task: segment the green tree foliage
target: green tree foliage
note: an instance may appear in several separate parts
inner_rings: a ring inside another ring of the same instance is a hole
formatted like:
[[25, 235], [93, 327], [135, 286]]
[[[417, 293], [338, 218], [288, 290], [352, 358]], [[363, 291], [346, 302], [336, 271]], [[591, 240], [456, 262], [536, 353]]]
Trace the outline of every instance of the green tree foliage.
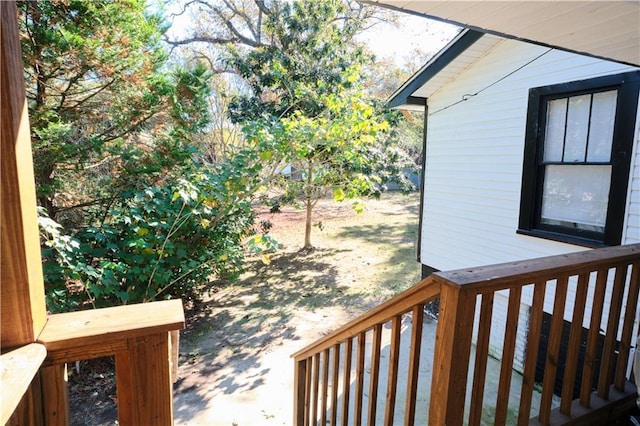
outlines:
[[187, 135], [206, 124], [205, 89], [206, 70], [203, 66], [193, 70], [167, 69], [167, 56], [161, 45], [161, 38], [164, 28], [160, 17], [146, 13], [144, 0], [109, 1], [49, 0], [36, 2], [20, 2], [22, 40], [32, 132], [38, 200], [52, 218], [74, 225], [85, 221], [87, 213], [104, 214], [104, 209], [118, 193], [141, 181], [157, 179], [161, 172], [188, 158]]
[[377, 193], [389, 178], [403, 179], [402, 170], [406, 159], [389, 138], [389, 124], [385, 118], [393, 117], [366, 97], [361, 78], [362, 66], [372, 60], [361, 48], [351, 42], [363, 23], [358, 19], [343, 19], [347, 11], [344, 3], [338, 0], [304, 1], [279, 4], [279, 13], [269, 15], [263, 25], [271, 44], [252, 48], [232, 47], [226, 62], [249, 84], [250, 92], [233, 100], [230, 105], [231, 119], [243, 124], [248, 141], [253, 143], [264, 161], [290, 165], [299, 169], [297, 176], [281, 180], [285, 192], [281, 200], [301, 200], [306, 210], [305, 248], [311, 247], [312, 211], [319, 197], [327, 191], [332, 191], [336, 200], [352, 199]]
[[[171, 177], [161, 185], [144, 187], [124, 194], [112, 208], [105, 222], [85, 227], [71, 237], [62, 234], [58, 225], [43, 214], [40, 219], [45, 238], [44, 255], [50, 259], [44, 266], [49, 283], [47, 298], [49, 309], [56, 310], [76, 309], [89, 304], [96, 307], [149, 301], [167, 297], [198, 298], [214, 275], [233, 278], [242, 270], [244, 251], [239, 249], [246, 237], [252, 233], [254, 220], [250, 198], [245, 196], [259, 183], [247, 177], [258, 173], [249, 173], [244, 165], [248, 162], [256, 164], [256, 160], [237, 155], [233, 163], [211, 168], [197, 167], [184, 171], [188, 178]], [[261, 237], [263, 244], [269, 242], [268, 237]]]
[[337, 0], [325, 0], [314, 2], [304, 0], [291, 3], [282, 2], [278, 7], [279, 13], [268, 15], [264, 26], [272, 43], [249, 49], [237, 44], [230, 47], [227, 62], [244, 80], [250, 86], [251, 94], [236, 97], [229, 107], [231, 118], [236, 121], [246, 121], [266, 116], [283, 117], [298, 111], [310, 116], [323, 112], [326, 108], [325, 96], [342, 92], [351, 88], [357, 83], [362, 65], [372, 59], [362, 48], [350, 42], [360, 28], [362, 22], [354, 19], [343, 19], [347, 10], [343, 3]]
[[[243, 243], [254, 231], [250, 200], [259, 182], [261, 165], [251, 152], [239, 152], [214, 164], [202, 163], [198, 142], [209, 127], [210, 70], [199, 62], [188, 68], [171, 65], [160, 41], [165, 27], [160, 17], [146, 13], [144, 0], [50, 0], [20, 3], [20, 20], [34, 151], [48, 309], [55, 311], [146, 301], [169, 297], [198, 297], [214, 276], [235, 276], [242, 266]], [[269, 238], [256, 236], [253, 247], [257, 252], [270, 245]]]

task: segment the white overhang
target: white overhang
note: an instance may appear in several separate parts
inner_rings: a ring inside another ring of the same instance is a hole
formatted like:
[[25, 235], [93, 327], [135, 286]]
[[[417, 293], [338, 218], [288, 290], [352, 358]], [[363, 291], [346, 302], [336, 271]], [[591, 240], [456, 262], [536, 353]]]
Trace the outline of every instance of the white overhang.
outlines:
[[364, 3], [374, 4], [454, 24], [482, 32], [520, 40], [636, 66], [640, 66], [640, 0], [628, 0], [606, 1], [601, 0], [581, 1], [529, 1], [525, 0], [507, 1], [409, 0], [363, 0]]
[[504, 39], [498, 36], [488, 35], [472, 30], [463, 30], [423, 66], [388, 98], [388, 107], [405, 110], [422, 111], [428, 98], [483, 56], [497, 44]]

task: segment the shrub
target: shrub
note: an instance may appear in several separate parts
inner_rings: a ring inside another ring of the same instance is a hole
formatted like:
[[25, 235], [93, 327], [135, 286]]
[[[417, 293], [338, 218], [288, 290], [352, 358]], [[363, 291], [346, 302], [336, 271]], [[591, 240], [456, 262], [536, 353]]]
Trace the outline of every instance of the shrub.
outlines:
[[[182, 177], [166, 179], [162, 184], [125, 193], [112, 207], [103, 221], [79, 230], [70, 236], [62, 234], [58, 225], [42, 213], [40, 217], [48, 307], [52, 311], [63, 311], [81, 308], [90, 305], [97, 307], [148, 301], [176, 297], [188, 298], [202, 296], [213, 276], [235, 278], [241, 272], [244, 258], [243, 241], [254, 232], [254, 217], [251, 207], [253, 172], [249, 167], [238, 169], [237, 164], [214, 167], [195, 166], [183, 171]], [[253, 238], [251, 246], [253, 252], [258, 246]]]

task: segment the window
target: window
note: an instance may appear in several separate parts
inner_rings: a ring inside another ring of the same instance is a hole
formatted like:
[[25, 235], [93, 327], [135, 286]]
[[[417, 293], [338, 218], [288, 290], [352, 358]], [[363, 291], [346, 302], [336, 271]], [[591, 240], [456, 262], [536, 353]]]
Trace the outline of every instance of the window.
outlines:
[[618, 245], [621, 240], [636, 120], [640, 80], [640, 71], [531, 89], [529, 95], [520, 212], [519, 233], [587, 246]]

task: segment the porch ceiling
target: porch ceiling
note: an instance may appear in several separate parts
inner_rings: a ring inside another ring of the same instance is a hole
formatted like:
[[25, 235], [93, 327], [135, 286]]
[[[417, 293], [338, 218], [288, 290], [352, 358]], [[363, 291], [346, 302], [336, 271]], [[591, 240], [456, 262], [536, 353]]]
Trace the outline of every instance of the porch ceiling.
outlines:
[[370, 0], [365, 2], [417, 14], [484, 32], [535, 43], [632, 65], [640, 66], [640, 0], [609, 1], [535, 1], [517, 0], [513, 1], [401, 0]]

